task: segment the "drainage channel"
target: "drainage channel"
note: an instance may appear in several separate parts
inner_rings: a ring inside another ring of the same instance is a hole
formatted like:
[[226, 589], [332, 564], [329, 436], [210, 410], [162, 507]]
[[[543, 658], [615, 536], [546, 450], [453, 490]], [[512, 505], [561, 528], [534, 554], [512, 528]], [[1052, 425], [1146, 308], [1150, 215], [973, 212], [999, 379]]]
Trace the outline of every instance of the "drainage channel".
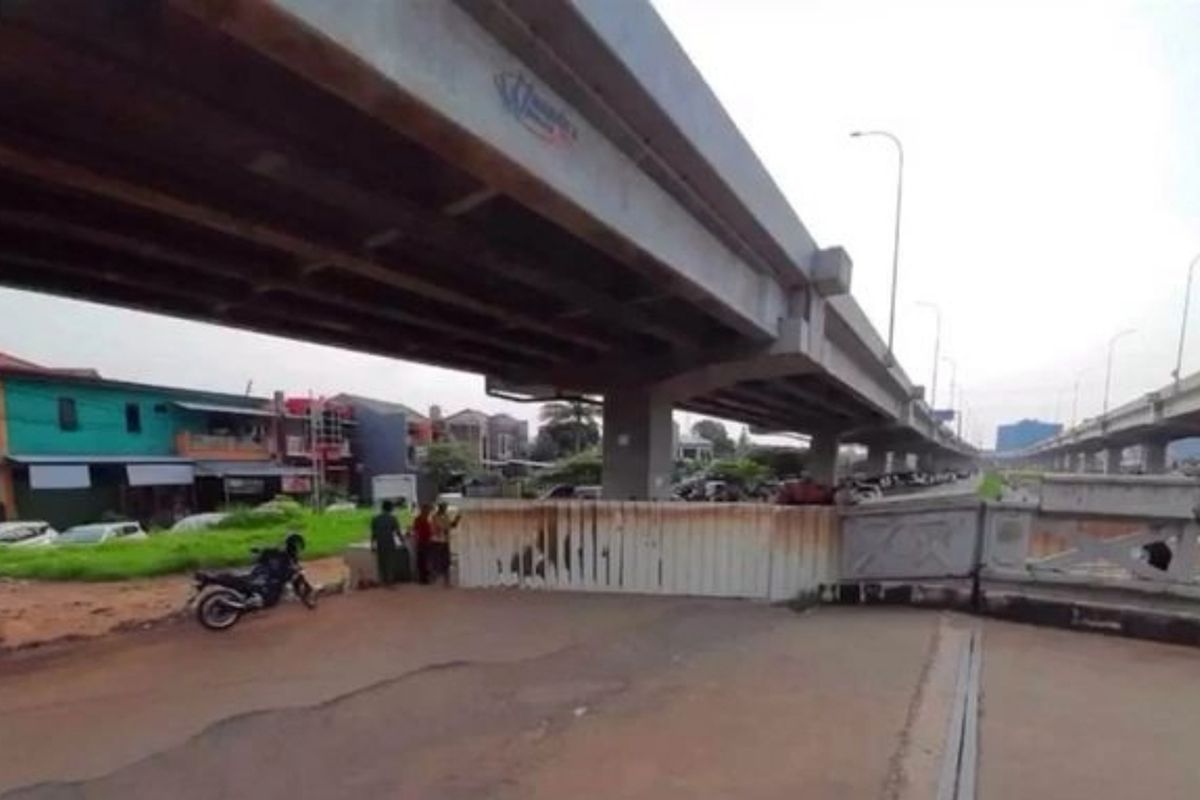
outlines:
[[980, 674], [982, 655], [982, 631], [975, 625], [960, 656], [958, 667], [955, 697], [946, 737], [946, 745], [938, 785], [937, 800], [972, 800], [976, 797]]

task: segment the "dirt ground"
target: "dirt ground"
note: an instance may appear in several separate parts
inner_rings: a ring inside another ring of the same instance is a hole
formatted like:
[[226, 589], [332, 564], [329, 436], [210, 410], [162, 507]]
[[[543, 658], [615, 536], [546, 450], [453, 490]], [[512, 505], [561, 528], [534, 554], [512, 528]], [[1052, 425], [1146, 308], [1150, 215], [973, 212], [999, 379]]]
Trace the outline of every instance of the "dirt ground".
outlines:
[[[174, 575], [156, 578], [100, 583], [28, 581], [0, 579], [0, 649], [23, 647], [67, 638], [96, 636], [118, 629], [126, 629], [162, 619], [183, 608], [192, 588], [189, 575]], [[318, 584], [334, 584], [344, 577], [344, 566], [340, 557], [309, 561], [305, 566], [311, 580]]]

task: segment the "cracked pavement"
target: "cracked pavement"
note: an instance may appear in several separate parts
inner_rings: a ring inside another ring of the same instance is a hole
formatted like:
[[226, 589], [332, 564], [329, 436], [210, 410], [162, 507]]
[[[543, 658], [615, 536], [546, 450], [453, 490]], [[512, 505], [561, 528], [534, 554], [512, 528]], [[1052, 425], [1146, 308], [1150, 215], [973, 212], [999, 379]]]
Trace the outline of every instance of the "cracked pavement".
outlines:
[[500, 797], [791, 797], [802, 786], [813, 796], [879, 796], [938, 620], [936, 615], [897, 609], [860, 614], [831, 608], [805, 613], [745, 602], [671, 598], [404, 589], [337, 597], [312, 614], [292, 606], [248, 620], [226, 635], [213, 635], [187, 625], [14, 655], [0, 670], [0, 789], [13, 789], [5, 798], [230, 797]]

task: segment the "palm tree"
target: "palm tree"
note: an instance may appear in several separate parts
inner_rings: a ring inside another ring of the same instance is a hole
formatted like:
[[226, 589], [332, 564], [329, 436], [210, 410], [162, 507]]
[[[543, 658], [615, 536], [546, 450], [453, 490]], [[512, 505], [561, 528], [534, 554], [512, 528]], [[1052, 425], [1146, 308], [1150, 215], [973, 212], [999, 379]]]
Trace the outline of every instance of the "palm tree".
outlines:
[[587, 429], [597, 427], [601, 412], [600, 408], [596, 405], [578, 400], [548, 403], [541, 407], [539, 417], [544, 424], [557, 426], [568, 425], [572, 427], [574, 442], [574, 453], [579, 453], [582, 449], [582, 434]]

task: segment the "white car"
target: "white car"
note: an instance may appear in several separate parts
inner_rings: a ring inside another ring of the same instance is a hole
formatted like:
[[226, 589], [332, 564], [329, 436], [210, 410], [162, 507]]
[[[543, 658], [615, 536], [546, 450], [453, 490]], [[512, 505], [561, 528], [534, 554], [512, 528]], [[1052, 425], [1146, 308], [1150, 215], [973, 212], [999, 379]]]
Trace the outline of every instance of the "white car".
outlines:
[[0, 522], [0, 544], [16, 546], [27, 546], [46, 545], [55, 542], [59, 536], [58, 532], [45, 521], [22, 521]]
[[204, 530], [213, 527], [227, 518], [230, 514], [223, 512], [205, 512], [184, 517], [174, 524], [170, 530], [174, 533], [195, 532]]
[[147, 535], [138, 522], [134, 521], [122, 521], [124, 522], [96, 523], [71, 527], [61, 533], [56, 540], [56, 544], [95, 544], [117, 540], [123, 541], [147, 539]]

